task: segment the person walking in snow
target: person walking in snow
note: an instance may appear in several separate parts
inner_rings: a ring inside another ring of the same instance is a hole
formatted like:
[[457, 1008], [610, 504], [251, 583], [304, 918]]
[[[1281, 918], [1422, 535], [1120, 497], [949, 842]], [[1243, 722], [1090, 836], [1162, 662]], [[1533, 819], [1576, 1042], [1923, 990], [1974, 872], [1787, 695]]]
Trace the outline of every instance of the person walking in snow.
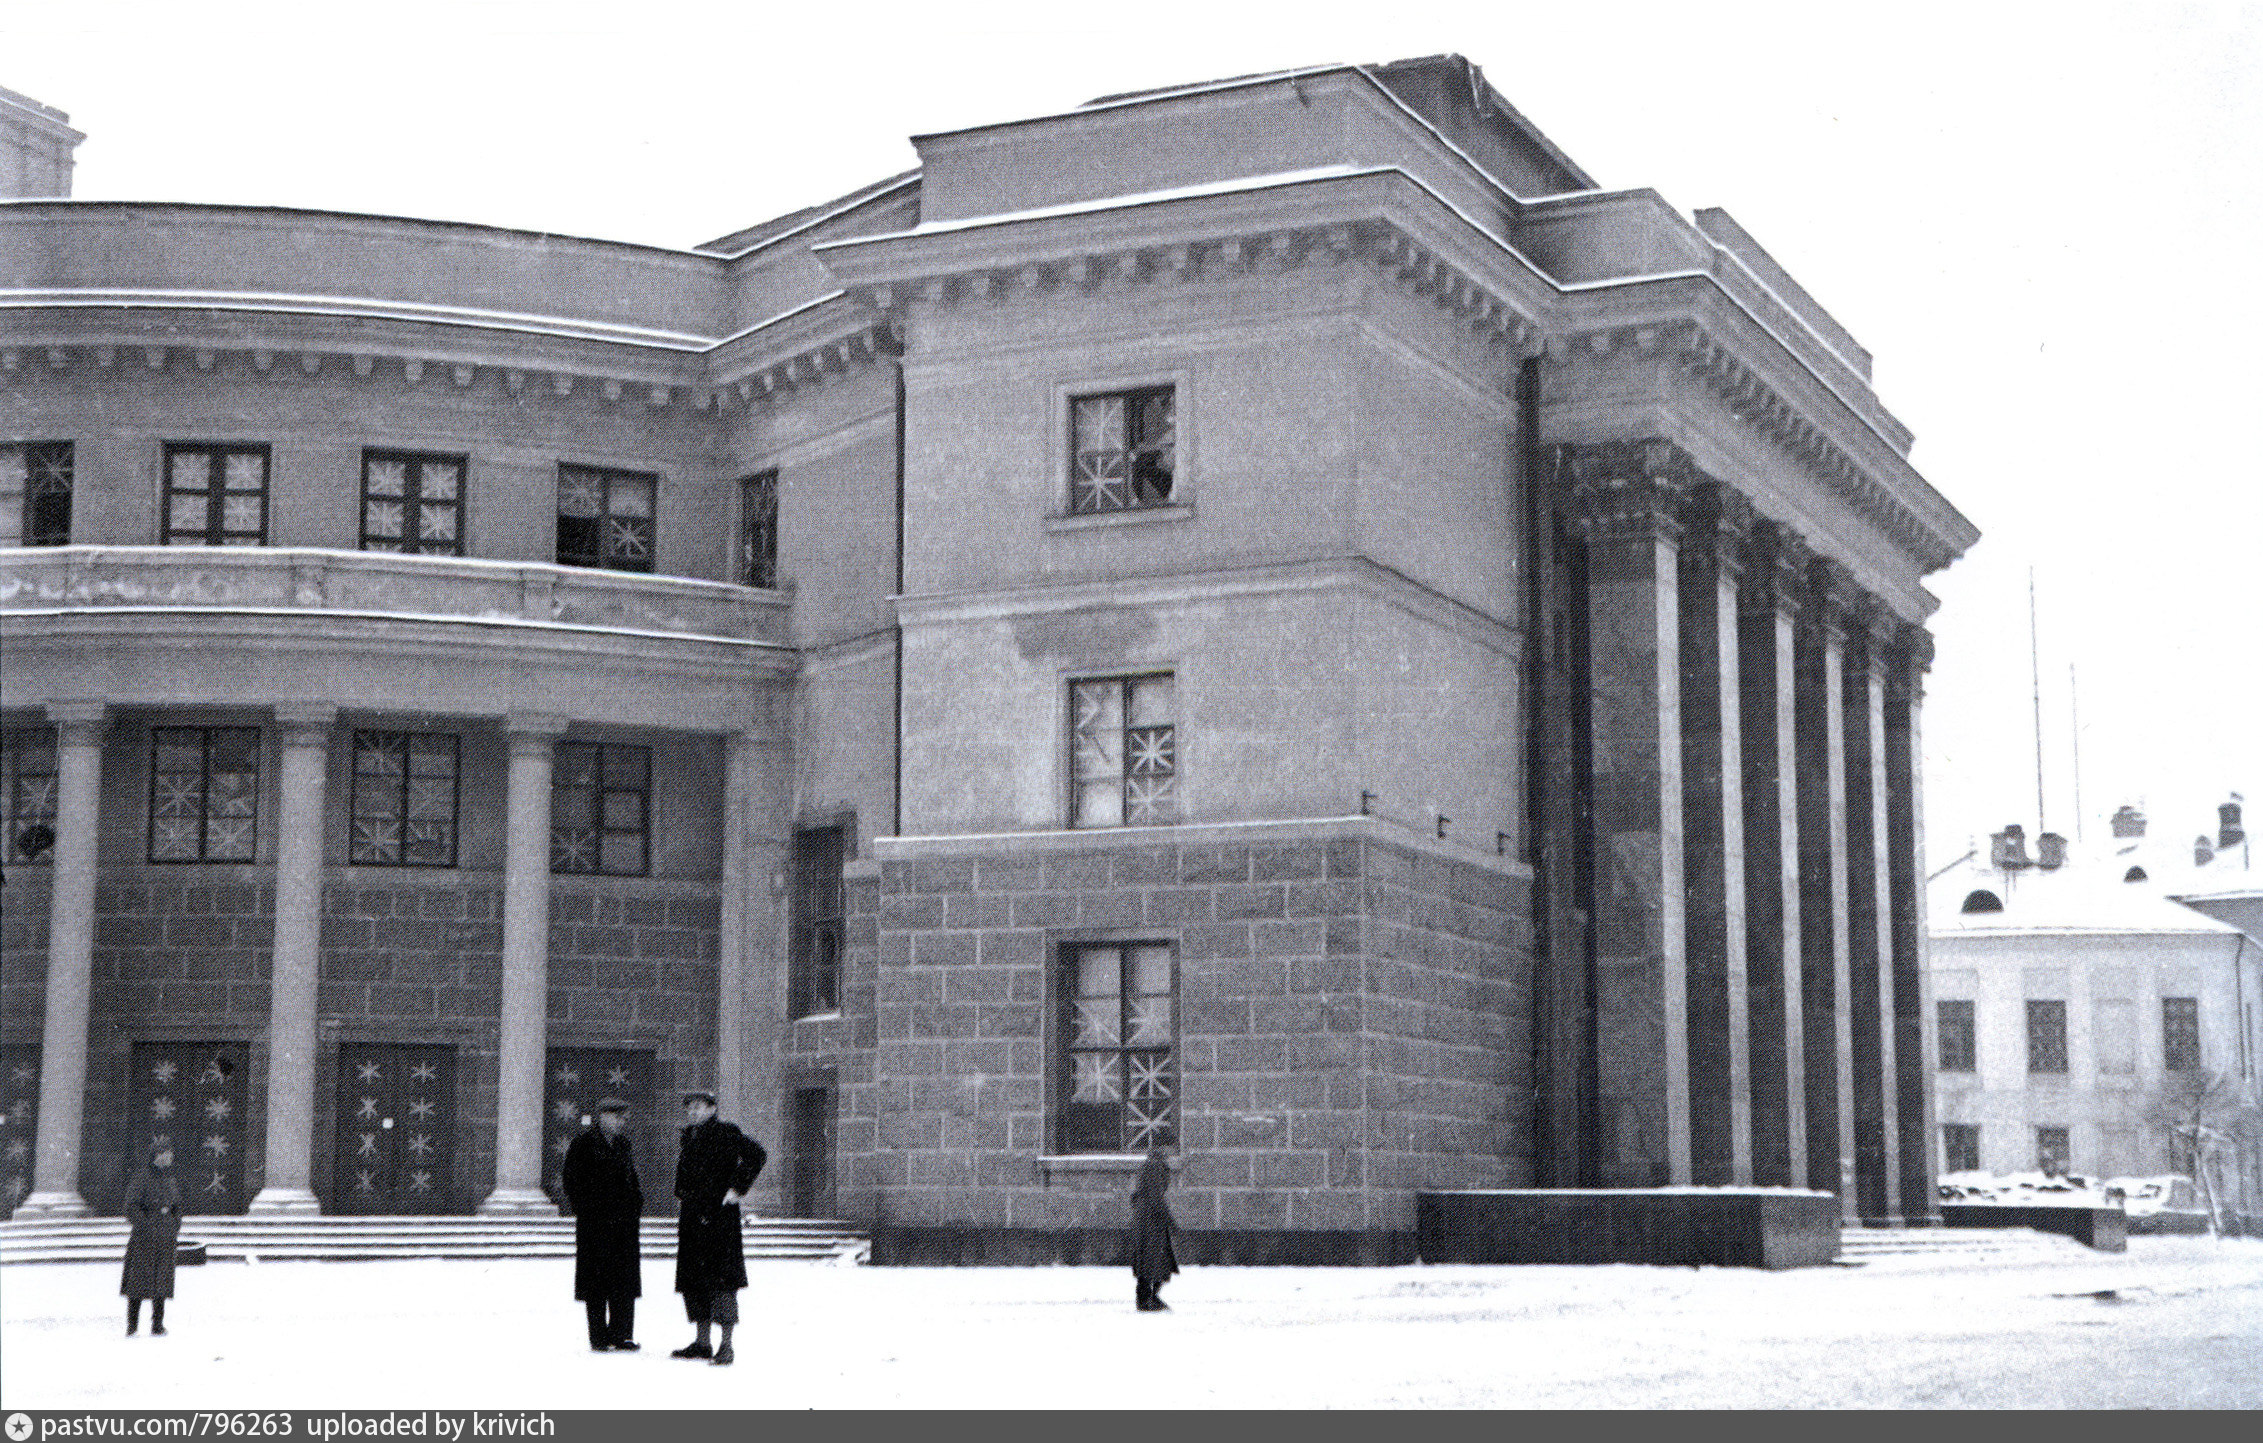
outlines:
[[627, 1102], [609, 1096], [597, 1104], [594, 1124], [571, 1141], [561, 1168], [561, 1186], [575, 1218], [575, 1298], [585, 1303], [591, 1351], [637, 1351], [633, 1337], [636, 1300], [641, 1294], [640, 1236], [643, 1195], [626, 1128]]
[[[688, 1320], [697, 1327], [695, 1342], [673, 1352], [673, 1358], [707, 1359], [719, 1367], [734, 1361], [732, 1334], [738, 1319], [737, 1291], [746, 1285], [741, 1204], [767, 1159], [762, 1144], [717, 1117], [714, 1093], [694, 1091], [684, 1094], [686, 1117], [674, 1191], [680, 1203], [674, 1288], [683, 1295]], [[711, 1324], [721, 1328], [719, 1345], [710, 1347]]]
[[127, 1299], [127, 1336], [137, 1334], [142, 1301], [152, 1302], [151, 1335], [165, 1336], [165, 1302], [173, 1296], [182, 1193], [173, 1169], [174, 1153], [169, 1143], [159, 1140], [129, 1182], [123, 1205], [130, 1229], [123, 1264], [120, 1293]]
[[1171, 1180], [1169, 1161], [1159, 1147], [1148, 1152], [1130, 1198], [1131, 1220], [1126, 1235], [1126, 1250], [1135, 1281], [1136, 1306], [1139, 1311], [1168, 1311], [1159, 1294], [1164, 1283], [1179, 1270], [1174, 1247], [1175, 1222], [1165, 1197]]

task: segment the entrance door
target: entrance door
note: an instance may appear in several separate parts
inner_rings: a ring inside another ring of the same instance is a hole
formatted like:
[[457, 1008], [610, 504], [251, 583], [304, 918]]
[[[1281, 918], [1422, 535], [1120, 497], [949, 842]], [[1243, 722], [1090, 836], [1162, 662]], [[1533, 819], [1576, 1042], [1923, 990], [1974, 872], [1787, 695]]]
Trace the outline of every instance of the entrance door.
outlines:
[[336, 1144], [332, 1196], [325, 1201], [333, 1212], [349, 1214], [432, 1214], [452, 1212], [456, 1155], [456, 1049], [442, 1044], [345, 1043], [340, 1046]]
[[30, 1190], [35, 1153], [39, 1044], [0, 1044], [0, 1217], [9, 1216]]
[[785, 1200], [790, 1215], [801, 1217], [830, 1217], [833, 1207], [834, 1089], [828, 1086], [797, 1087], [792, 1096], [790, 1124], [789, 1170]]
[[548, 1050], [544, 1184], [550, 1198], [562, 1206], [566, 1203], [558, 1175], [572, 1138], [591, 1125], [597, 1103], [611, 1096], [629, 1103], [628, 1131], [649, 1211], [669, 1201], [675, 1150], [665, 1146], [676, 1118], [653, 1111], [653, 1052], [625, 1049], [556, 1047]]
[[235, 1214], [244, 1211], [243, 1158], [245, 1128], [248, 1045], [242, 1042], [164, 1042], [134, 1042], [129, 1096], [128, 1157], [120, 1187], [159, 1140], [172, 1146], [186, 1214]]

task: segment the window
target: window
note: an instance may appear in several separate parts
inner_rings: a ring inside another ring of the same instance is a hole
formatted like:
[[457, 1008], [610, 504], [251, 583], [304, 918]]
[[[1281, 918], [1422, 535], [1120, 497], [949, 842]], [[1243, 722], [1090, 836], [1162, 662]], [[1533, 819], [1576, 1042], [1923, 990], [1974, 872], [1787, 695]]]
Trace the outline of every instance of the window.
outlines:
[[657, 476], [564, 464], [559, 467], [557, 542], [558, 564], [620, 571], [651, 572], [654, 568], [654, 517]]
[[2137, 1049], [2135, 1007], [2131, 999], [2097, 999], [2093, 1005], [2093, 1037], [2098, 1071], [2104, 1075], [2130, 1075], [2136, 1071]]
[[1943, 1072], [1974, 1072], [1976, 1064], [1976, 1045], [1974, 1003], [1968, 999], [1942, 999], [1937, 1002], [1939, 1049], [1939, 1070]]
[[1072, 514], [1115, 512], [1170, 504], [1173, 500], [1176, 463], [1175, 391], [1164, 385], [1070, 399], [1070, 510]]
[[744, 479], [740, 484], [741, 498], [738, 578], [741, 585], [767, 589], [777, 586], [778, 510], [778, 471], [774, 468]]
[[1961, 905], [1960, 914], [2001, 913], [2004, 909], [2001, 898], [1993, 892], [1985, 889], [1979, 889], [1968, 894]]
[[46, 727], [31, 727], [0, 732], [0, 784], [6, 789], [0, 799], [4, 809], [5, 862], [51, 862], [56, 839], [57, 801], [57, 750], [54, 730]]
[[260, 733], [255, 727], [157, 727], [152, 729], [152, 791], [149, 854], [151, 862], [251, 861], [255, 855]]
[[580, 741], [562, 741], [556, 744], [552, 796], [552, 871], [560, 873], [642, 876], [649, 873], [649, 838], [651, 753], [648, 747]]
[[2056, 1176], [2065, 1174], [2071, 1165], [2071, 1151], [2068, 1128], [2064, 1126], [2036, 1126], [2036, 1168], [2047, 1175]]
[[1942, 1124], [1943, 1172], [1966, 1172], [1979, 1170], [1979, 1126], [1975, 1124], [1952, 1124]]
[[458, 738], [452, 735], [357, 730], [353, 744], [351, 863], [362, 865], [454, 867], [457, 861], [459, 756]]
[[259, 444], [167, 443], [165, 450], [165, 484], [164, 545], [266, 545], [268, 516], [269, 448]]
[[845, 915], [844, 863], [847, 855], [846, 828], [834, 826], [797, 830], [793, 843], [792, 950], [789, 978], [789, 1003], [792, 1016], [803, 1017], [837, 1010]]
[[56, 546], [69, 544], [72, 505], [74, 452], [72, 442], [0, 443], [0, 546]]
[[2066, 1003], [2062, 1000], [2029, 1000], [2026, 1004], [2028, 1040], [2028, 1071], [2032, 1074], [2065, 1074], [2068, 1070], [2066, 1043]]
[[364, 452], [360, 545], [363, 550], [442, 555], [463, 555], [463, 483], [467, 459], [462, 456], [369, 450]]
[[1075, 943], [1062, 950], [1060, 1010], [1062, 1040], [1058, 1082], [1057, 1143], [1063, 1152], [1120, 1152], [1176, 1144], [1175, 1031], [1175, 966], [1172, 946], [1165, 942]]
[[1071, 682], [1071, 826], [1103, 827], [1162, 824], [1178, 819], [1174, 678], [1169, 672], [1147, 675]]
[[2163, 1042], [2163, 1063], [2165, 1070], [2172, 1072], [2198, 1071], [2201, 1066], [2199, 1029], [2196, 997], [2163, 997], [2162, 1002]]

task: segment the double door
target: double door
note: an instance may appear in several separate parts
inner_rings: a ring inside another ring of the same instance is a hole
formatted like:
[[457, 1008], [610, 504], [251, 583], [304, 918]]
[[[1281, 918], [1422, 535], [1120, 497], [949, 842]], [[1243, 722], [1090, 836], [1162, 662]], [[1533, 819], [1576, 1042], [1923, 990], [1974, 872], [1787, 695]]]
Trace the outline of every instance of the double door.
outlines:
[[172, 1150], [185, 1214], [237, 1214], [246, 1208], [244, 1160], [249, 1045], [240, 1041], [206, 1042], [146, 1041], [134, 1043], [128, 1092], [127, 1165], [119, 1180], [121, 1188], [134, 1169], [160, 1142]]
[[553, 1201], [565, 1206], [559, 1171], [572, 1138], [591, 1125], [598, 1102], [611, 1098], [629, 1103], [628, 1130], [648, 1211], [669, 1211], [675, 1161], [674, 1127], [680, 1118], [655, 1112], [653, 1096], [654, 1054], [649, 1051], [617, 1048], [553, 1047], [547, 1052], [544, 1188]]
[[384, 1215], [449, 1213], [457, 1210], [456, 1052], [451, 1045], [344, 1043], [339, 1052], [335, 1158], [329, 1210], [343, 1214]]

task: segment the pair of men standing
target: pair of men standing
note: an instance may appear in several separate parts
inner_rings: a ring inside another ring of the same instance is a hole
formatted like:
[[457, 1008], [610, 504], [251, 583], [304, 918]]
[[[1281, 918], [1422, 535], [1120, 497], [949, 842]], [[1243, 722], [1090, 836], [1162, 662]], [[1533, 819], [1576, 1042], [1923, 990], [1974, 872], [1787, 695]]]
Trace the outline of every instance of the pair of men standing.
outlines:
[[[684, 1094], [686, 1118], [674, 1187], [680, 1204], [674, 1288], [684, 1296], [687, 1317], [697, 1328], [696, 1340], [671, 1356], [728, 1365], [733, 1362], [732, 1331], [738, 1320], [737, 1293], [745, 1284], [741, 1204], [767, 1159], [761, 1144], [716, 1116], [716, 1097], [708, 1091]], [[561, 1174], [562, 1188], [576, 1219], [575, 1297], [586, 1305], [591, 1351], [633, 1351], [635, 1299], [641, 1294], [640, 1233], [643, 1196], [626, 1130], [627, 1102], [608, 1097], [598, 1104], [595, 1124], [570, 1143]], [[710, 1344], [712, 1327], [721, 1327], [720, 1346]]]

